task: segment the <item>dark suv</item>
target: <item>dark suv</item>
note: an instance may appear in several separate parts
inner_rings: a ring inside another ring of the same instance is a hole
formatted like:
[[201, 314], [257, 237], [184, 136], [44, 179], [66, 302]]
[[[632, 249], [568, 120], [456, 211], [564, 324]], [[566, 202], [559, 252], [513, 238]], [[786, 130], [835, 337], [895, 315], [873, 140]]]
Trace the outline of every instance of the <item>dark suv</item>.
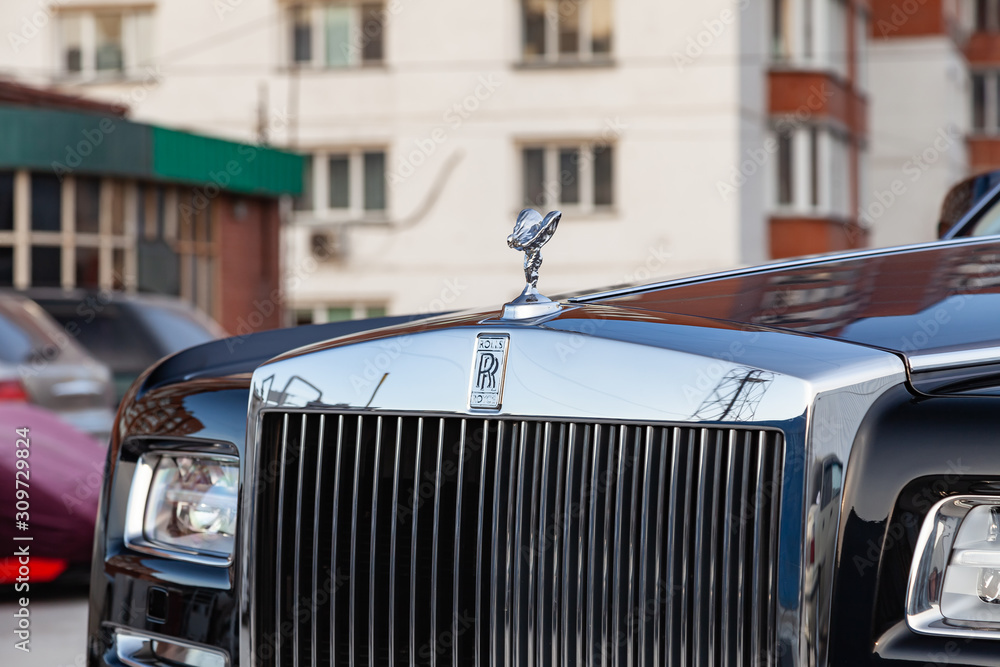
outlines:
[[24, 293], [39, 304], [93, 355], [113, 371], [116, 396], [119, 401], [139, 374], [158, 360], [186, 348], [214, 340], [225, 335], [221, 327], [207, 316], [177, 298], [158, 295], [134, 295], [108, 291], [33, 289]]

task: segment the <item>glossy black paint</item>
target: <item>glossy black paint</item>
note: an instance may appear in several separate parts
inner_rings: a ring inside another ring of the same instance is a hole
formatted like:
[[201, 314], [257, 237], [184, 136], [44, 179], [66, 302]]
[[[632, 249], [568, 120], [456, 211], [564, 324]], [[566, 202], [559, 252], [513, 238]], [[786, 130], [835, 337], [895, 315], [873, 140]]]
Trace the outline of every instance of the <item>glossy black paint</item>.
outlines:
[[596, 299], [607, 305], [725, 320], [824, 336], [904, 354], [1000, 345], [1000, 241], [995, 237], [924, 246], [908, 250], [894, 249], [849, 258], [827, 257], [775, 268], [765, 266], [710, 280], [691, 279], [649, 288], [639, 288], [635, 293]]
[[1000, 642], [941, 638], [916, 635], [906, 627], [904, 613], [907, 578], [920, 525], [933, 504], [947, 495], [988, 492], [991, 482], [1000, 481], [1000, 431], [997, 427], [1000, 397], [922, 396], [902, 385], [889, 391], [872, 407], [859, 432], [846, 471], [834, 590], [830, 648], [831, 664], [840, 666], [937, 664], [991, 666], [1000, 665]]

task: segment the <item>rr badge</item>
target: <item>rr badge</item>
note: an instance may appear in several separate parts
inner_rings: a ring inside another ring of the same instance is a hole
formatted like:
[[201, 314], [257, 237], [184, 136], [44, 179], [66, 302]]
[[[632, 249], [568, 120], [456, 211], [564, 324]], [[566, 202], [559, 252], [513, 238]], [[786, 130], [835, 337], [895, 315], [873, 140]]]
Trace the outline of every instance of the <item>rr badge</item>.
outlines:
[[509, 334], [480, 334], [477, 338], [476, 351], [472, 371], [472, 379], [469, 408], [488, 409], [497, 409], [501, 408], [506, 363], [509, 344]]

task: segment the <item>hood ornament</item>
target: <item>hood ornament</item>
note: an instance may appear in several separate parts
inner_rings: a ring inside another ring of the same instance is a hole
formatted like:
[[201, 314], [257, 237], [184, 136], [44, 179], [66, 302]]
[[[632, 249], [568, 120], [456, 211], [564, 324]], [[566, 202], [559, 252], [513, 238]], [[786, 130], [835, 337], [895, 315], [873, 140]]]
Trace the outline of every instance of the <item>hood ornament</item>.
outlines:
[[561, 219], [562, 213], [558, 211], [552, 211], [544, 217], [534, 209], [523, 209], [518, 217], [513, 232], [507, 239], [507, 243], [510, 248], [525, 252], [524, 267], [526, 285], [520, 296], [504, 306], [503, 319], [525, 319], [538, 317], [557, 312], [561, 306], [538, 292], [537, 287], [539, 272], [542, 263], [541, 248], [551, 239]]

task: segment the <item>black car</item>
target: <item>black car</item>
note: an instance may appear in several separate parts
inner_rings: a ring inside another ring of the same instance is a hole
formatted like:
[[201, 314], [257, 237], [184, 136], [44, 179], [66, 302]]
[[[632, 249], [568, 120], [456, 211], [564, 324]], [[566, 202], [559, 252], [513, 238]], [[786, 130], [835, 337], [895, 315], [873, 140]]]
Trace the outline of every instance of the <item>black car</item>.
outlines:
[[215, 342], [178, 354], [146, 372], [127, 394], [114, 435], [96, 535], [89, 632], [89, 665], [152, 664], [358, 667], [751, 665], [1000, 664], [1000, 238], [974, 238], [808, 259], [551, 301], [537, 291], [540, 251], [559, 219], [525, 212], [508, 242], [525, 253], [526, 290], [506, 306], [421, 320], [321, 325]]
[[130, 294], [108, 291], [35, 288], [24, 293], [48, 312], [64, 329], [93, 355], [112, 370], [117, 398], [119, 402], [131, 384], [145, 369], [164, 357], [184, 349], [223, 337], [225, 333], [213, 320], [177, 298], [150, 294]]

